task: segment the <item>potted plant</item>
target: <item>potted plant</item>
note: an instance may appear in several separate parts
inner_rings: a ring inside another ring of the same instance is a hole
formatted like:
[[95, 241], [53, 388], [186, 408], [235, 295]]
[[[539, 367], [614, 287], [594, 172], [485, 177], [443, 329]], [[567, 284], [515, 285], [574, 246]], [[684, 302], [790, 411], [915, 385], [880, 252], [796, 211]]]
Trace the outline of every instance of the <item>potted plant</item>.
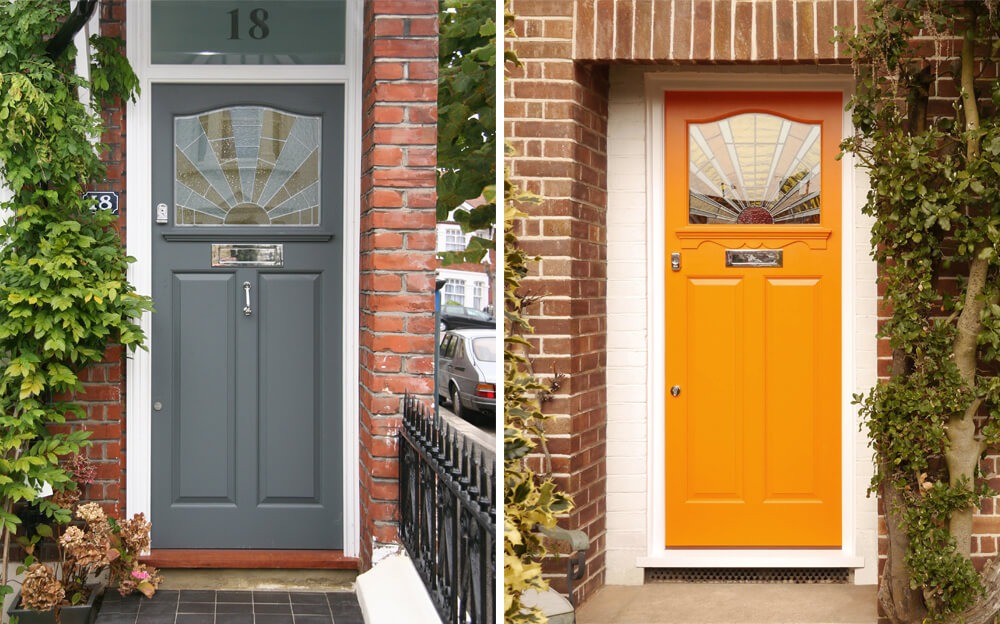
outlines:
[[[123, 522], [108, 516], [98, 503], [75, 504], [74, 517], [80, 522], [53, 530], [50, 525], [39, 525], [31, 539], [19, 538], [27, 556], [17, 571], [26, 573], [8, 615], [18, 618], [19, 624], [29, 624], [59, 622], [63, 624], [89, 624], [97, 613], [92, 607], [100, 589], [97, 583], [105, 578], [110, 586], [116, 586], [123, 596], [136, 591], [152, 598], [161, 579], [156, 569], [139, 562], [139, 555], [149, 547], [150, 525], [140, 513]], [[54, 539], [57, 556], [51, 565], [41, 561], [34, 555], [44, 537]]]

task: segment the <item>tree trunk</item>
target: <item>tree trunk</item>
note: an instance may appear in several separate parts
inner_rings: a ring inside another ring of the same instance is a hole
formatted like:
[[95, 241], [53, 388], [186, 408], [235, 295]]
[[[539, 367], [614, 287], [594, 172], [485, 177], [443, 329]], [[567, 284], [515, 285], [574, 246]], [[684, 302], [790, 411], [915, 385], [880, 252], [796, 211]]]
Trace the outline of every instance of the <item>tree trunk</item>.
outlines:
[[[0, 529], [2, 533], [2, 557], [0, 557], [0, 583], [0, 587], [7, 585], [8, 581], [8, 572], [10, 549], [10, 544], [11, 534], [5, 527]], [[9, 500], [4, 503], [3, 510], [6, 513], [10, 513], [13, 503]]]
[[[964, 384], [970, 391], [975, 391], [978, 336], [982, 329], [981, 314], [985, 303], [982, 297], [988, 272], [988, 262], [978, 257], [985, 244], [981, 244], [973, 251], [964, 297], [964, 306], [958, 319], [953, 348], [954, 360]], [[981, 400], [971, 400], [965, 411], [949, 417], [947, 425], [948, 448], [945, 453], [950, 485], [955, 488], [964, 482], [966, 487], [973, 487], [976, 469], [983, 449], [982, 441], [976, 435], [975, 419]], [[977, 130], [980, 124], [979, 112], [974, 90], [976, 13], [972, 8], [968, 13], [968, 27], [965, 33], [961, 55], [961, 95], [966, 131]], [[972, 519], [974, 507], [954, 511], [949, 520], [949, 531], [956, 541], [959, 552], [969, 559], [971, 549]], [[980, 157], [979, 138], [971, 137], [966, 146], [966, 155], [969, 162]]]
[[[923, 621], [927, 614], [921, 591], [910, 588], [910, 575], [905, 563], [904, 557], [909, 545], [909, 539], [901, 523], [899, 512], [903, 504], [902, 498], [888, 477], [882, 481], [879, 490], [885, 510], [886, 529], [888, 538], [888, 553], [879, 586], [878, 597], [883, 613], [893, 624], [906, 624]], [[888, 466], [882, 465], [883, 474], [887, 474]]]

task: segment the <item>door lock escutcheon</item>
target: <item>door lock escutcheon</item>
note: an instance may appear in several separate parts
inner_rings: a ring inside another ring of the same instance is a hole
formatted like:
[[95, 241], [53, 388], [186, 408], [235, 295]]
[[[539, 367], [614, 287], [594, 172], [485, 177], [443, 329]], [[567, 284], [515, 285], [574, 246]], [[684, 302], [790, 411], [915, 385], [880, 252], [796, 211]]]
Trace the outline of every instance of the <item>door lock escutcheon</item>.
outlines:
[[681, 389], [679, 385], [675, 385], [671, 387], [670, 392], [673, 397], [676, 397], [680, 395]]
[[680, 271], [681, 265], [681, 256], [680, 252], [671, 252], [671, 270], [675, 272]]

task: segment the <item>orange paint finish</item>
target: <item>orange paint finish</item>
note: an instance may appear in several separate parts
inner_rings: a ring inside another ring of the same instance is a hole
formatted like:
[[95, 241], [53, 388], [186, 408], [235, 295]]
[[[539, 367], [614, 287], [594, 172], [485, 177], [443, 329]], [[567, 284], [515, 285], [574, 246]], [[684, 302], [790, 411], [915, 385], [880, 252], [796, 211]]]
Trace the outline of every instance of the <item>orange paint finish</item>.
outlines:
[[[680, 387], [679, 395], [665, 394], [666, 547], [789, 548], [840, 547], [842, 538], [841, 399], [841, 172], [837, 156], [843, 111], [842, 93], [670, 92], [665, 95], [666, 311], [666, 388]], [[801, 123], [820, 124], [820, 223], [796, 224], [688, 224], [689, 124], [710, 122], [746, 112], [765, 113]], [[781, 267], [725, 267], [726, 249], [781, 249]], [[670, 270], [670, 253], [681, 253], [680, 271]]]

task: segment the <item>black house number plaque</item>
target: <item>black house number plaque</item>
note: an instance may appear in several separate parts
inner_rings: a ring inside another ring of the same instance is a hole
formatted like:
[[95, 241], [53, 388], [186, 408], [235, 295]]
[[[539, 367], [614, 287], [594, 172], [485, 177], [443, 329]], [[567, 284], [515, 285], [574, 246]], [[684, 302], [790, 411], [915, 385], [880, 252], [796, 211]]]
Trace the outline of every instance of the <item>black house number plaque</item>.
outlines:
[[83, 197], [95, 200], [96, 204], [93, 209], [110, 210], [113, 215], [119, 215], [118, 191], [88, 191], [83, 193]]

